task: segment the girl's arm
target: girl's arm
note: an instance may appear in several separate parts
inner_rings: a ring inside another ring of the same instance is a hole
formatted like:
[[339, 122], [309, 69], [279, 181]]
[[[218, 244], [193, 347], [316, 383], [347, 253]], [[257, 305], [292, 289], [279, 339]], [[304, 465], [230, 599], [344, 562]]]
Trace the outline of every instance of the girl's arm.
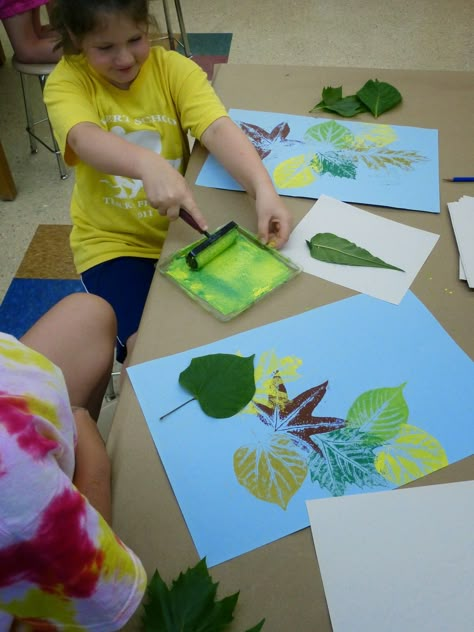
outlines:
[[130, 142], [110, 132], [105, 131], [93, 123], [89, 122], [81, 122], [72, 127], [68, 134], [67, 141], [68, 145], [81, 160], [98, 170], [104, 173], [142, 180], [148, 202], [153, 207], [157, 209], [160, 214], [172, 220], [178, 217], [180, 207], [185, 208], [195, 218], [203, 230], [207, 229], [207, 224], [196, 203], [190, 188], [183, 176], [160, 155], [146, 148]]
[[255, 201], [258, 221], [258, 233], [261, 240], [278, 248], [282, 247], [288, 239], [291, 229], [292, 222], [290, 213], [275, 190], [270, 177], [254, 147], [244, 133], [230, 118], [224, 117], [218, 119], [206, 129], [201, 138], [202, 143], [243, 187]]

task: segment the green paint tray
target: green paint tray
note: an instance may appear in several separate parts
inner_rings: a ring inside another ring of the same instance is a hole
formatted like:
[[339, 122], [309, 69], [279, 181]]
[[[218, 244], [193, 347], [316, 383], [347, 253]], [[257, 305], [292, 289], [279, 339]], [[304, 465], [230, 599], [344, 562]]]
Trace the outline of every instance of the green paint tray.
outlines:
[[302, 270], [299, 266], [274, 249], [262, 244], [254, 234], [237, 225], [236, 229], [238, 233], [236, 239], [228, 248], [206, 264], [202, 269], [191, 270], [186, 262], [186, 254], [203, 240], [194, 242], [159, 263], [158, 270], [179, 286], [187, 295], [213, 314], [219, 320], [228, 321], [247, 309], [271, 292], [297, 275]]

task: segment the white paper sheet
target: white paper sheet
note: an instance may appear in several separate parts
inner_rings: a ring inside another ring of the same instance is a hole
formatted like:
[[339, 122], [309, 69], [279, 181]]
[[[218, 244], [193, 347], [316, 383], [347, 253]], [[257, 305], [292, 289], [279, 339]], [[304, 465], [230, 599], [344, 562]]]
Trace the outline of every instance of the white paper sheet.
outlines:
[[[321, 278], [395, 304], [399, 304], [439, 238], [436, 234], [414, 228], [376, 215], [330, 197], [323, 195], [319, 199], [295, 228], [282, 252], [291, 259], [302, 266], [305, 271]], [[311, 257], [307, 242], [317, 233], [332, 233], [355, 243], [386, 262], [401, 268], [404, 272], [387, 269], [344, 265], [322, 262]]]
[[448, 207], [460, 255], [460, 279], [467, 281], [470, 288], [474, 288], [474, 197], [464, 196], [457, 202], [448, 203]]
[[463, 482], [308, 501], [307, 506], [317, 555], [334, 632], [472, 632], [474, 619], [474, 481]]

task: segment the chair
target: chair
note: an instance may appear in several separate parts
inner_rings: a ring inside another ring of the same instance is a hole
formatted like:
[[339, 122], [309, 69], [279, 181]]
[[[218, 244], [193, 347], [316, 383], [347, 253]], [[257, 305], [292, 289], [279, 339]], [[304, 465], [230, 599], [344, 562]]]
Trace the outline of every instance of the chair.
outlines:
[[[39, 81], [41, 92], [43, 94], [45, 83], [48, 76], [55, 67], [54, 63], [43, 64], [25, 63], [20, 62], [13, 55], [12, 62], [12, 66], [17, 70], [20, 75], [23, 98], [27, 123], [26, 131], [28, 131], [31, 150], [32, 153], [38, 153], [37, 141], [52, 153], [55, 154], [61, 179], [66, 179], [68, 175], [61, 153], [54, 136], [52, 128], [46, 109], [43, 103], [44, 113], [44, 117], [38, 120], [34, 119], [28, 84], [31, 77], [37, 77]], [[47, 124], [51, 140], [47, 142], [37, 135], [36, 131], [36, 127], [43, 123]]]
[[176, 45], [181, 46], [186, 57], [192, 57], [184, 21], [180, 0], [174, 0], [175, 7], [180, 31], [180, 39], [176, 39], [173, 29], [168, 0], [162, 0], [167, 32], [167, 37], [162, 39], [168, 39], [170, 48], [172, 50], [176, 50]]

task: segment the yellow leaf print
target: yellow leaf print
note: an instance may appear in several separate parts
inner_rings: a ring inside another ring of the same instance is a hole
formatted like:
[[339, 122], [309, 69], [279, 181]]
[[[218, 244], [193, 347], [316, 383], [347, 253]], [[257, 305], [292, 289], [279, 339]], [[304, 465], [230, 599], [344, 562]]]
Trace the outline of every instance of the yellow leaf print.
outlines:
[[238, 482], [257, 498], [277, 505], [286, 510], [288, 503], [304, 482], [307, 474], [307, 460], [295, 446], [293, 442], [288, 436], [273, 434], [266, 444], [260, 443], [250, 446], [243, 446], [234, 453], [234, 469]]
[[274, 350], [270, 350], [261, 354], [258, 362], [255, 368], [255, 377], [256, 391], [252, 400], [241, 413], [250, 414], [256, 414], [257, 410], [253, 402], [255, 401], [261, 404], [267, 405], [269, 400], [280, 404], [280, 408], [284, 408], [284, 402], [280, 399], [284, 397], [288, 398], [287, 394], [278, 390], [278, 386], [282, 381], [285, 383], [293, 382], [301, 377], [298, 370], [302, 363], [301, 359], [294, 356], [286, 356], [279, 359]]
[[448, 460], [444, 449], [437, 439], [420, 428], [404, 423], [399, 433], [377, 451], [375, 462], [375, 468], [384, 478], [398, 486], [419, 478], [448, 465]]
[[280, 163], [274, 170], [273, 175], [273, 179], [276, 186], [281, 189], [305, 187], [314, 182], [316, 178], [314, 173], [320, 171], [319, 162], [316, 157], [310, 156], [305, 154], [288, 159]]
[[353, 148], [359, 150], [367, 149], [369, 147], [381, 147], [389, 145], [397, 140], [397, 136], [392, 126], [388, 125], [370, 125], [365, 128], [367, 130], [362, 134], [354, 137]]

